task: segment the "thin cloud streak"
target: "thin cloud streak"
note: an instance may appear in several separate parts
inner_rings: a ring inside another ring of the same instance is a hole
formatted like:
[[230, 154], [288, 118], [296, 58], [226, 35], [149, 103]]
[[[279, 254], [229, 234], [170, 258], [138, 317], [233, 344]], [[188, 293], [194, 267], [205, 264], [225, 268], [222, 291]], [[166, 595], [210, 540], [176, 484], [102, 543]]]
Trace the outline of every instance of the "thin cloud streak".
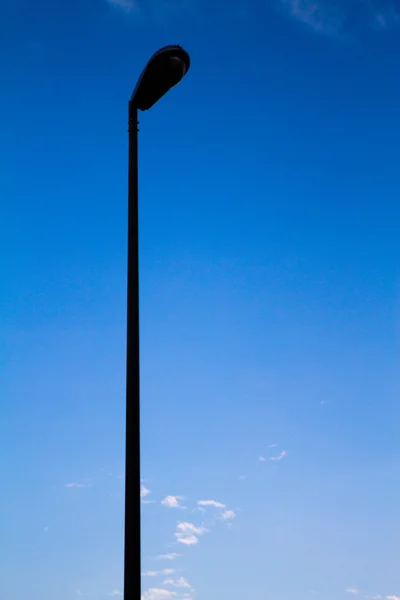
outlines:
[[68, 483], [63, 487], [70, 488], [80, 488], [84, 487], [84, 485], [79, 483], [71, 482], [73, 483]]
[[140, 600], [169, 600], [177, 596], [176, 592], [168, 590], [161, 588], [151, 588], [143, 593]]
[[287, 455], [287, 453], [284, 449], [283, 451], [281, 451], [279, 455], [274, 457], [270, 457], [270, 460], [273, 461], [280, 461], [284, 459]]
[[224, 508], [227, 506], [226, 505], [220, 502], [213, 500], [201, 500], [197, 502], [198, 507], [199, 506], [206, 507]]
[[181, 577], [175, 580], [171, 579], [167, 579], [164, 581], [164, 585], [170, 585], [174, 587], [181, 588], [193, 589], [191, 585], [189, 583], [184, 577]]
[[106, 0], [107, 4], [111, 5], [111, 6], [122, 10], [125, 12], [130, 12], [134, 10], [138, 10], [138, 6], [137, 3], [132, 0]]
[[181, 554], [175, 553], [169, 553], [165, 554], [162, 554], [157, 556], [156, 559], [161, 560], [167, 560], [171, 561], [181, 556]]
[[152, 570], [146, 571], [141, 573], [141, 576], [146, 577], [154, 577], [159, 575], [163, 575], [165, 576], [173, 574], [176, 570], [174, 569], [164, 568], [166, 569], [158, 570]]

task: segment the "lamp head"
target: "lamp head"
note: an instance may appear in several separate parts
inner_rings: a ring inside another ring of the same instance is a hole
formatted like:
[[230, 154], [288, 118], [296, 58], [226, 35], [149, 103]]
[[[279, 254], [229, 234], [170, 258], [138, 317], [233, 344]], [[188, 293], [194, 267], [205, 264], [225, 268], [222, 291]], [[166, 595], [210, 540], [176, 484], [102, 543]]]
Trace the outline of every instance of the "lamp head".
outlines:
[[149, 109], [163, 96], [173, 87], [180, 82], [189, 69], [190, 63], [190, 58], [187, 52], [177, 45], [171, 45], [163, 48], [156, 52], [150, 59], [141, 74], [131, 97], [131, 101], [137, 109], [144, 111]]

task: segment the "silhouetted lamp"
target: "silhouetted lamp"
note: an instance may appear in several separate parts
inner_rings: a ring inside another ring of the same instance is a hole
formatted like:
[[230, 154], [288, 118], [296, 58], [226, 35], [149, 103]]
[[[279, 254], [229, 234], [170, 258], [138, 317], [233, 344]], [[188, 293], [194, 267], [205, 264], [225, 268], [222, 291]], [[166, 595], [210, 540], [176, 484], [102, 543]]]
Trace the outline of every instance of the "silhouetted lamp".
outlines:
[[180, 46], [166, 46], [153, 55], [142, 72], [129, 102], [129, 154], [128, 177], [128, 268], [127, 313], [126, 426], [125, 500], [125, 538], [124, 561], [124, 600], [141, 600], [140, 487], [140, 410], [139, 325], [139, 290], [138, 193], [138, 133], [137, 110], [144, 111], [149, 109], [185, 76], [190, 66], [190, 57]]

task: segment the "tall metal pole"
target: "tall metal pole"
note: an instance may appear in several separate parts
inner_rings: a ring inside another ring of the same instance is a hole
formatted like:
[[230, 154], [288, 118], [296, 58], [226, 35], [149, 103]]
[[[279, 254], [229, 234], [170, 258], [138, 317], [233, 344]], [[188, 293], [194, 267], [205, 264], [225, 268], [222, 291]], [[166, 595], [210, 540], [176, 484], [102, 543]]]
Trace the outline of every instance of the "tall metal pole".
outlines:
[[139, 344], [139, 270], [138, 217], [138, 121], [137, 109], [131, 100], [129, 104], [129, 128], [128, 197], [128, 260], [127, 303], [127, 347], [126, 370], [126, 447], [125, 470], [125, 534], [124, 557], [124, 600], [141, 600], [141, 552], [140, 519], [140, 393]]

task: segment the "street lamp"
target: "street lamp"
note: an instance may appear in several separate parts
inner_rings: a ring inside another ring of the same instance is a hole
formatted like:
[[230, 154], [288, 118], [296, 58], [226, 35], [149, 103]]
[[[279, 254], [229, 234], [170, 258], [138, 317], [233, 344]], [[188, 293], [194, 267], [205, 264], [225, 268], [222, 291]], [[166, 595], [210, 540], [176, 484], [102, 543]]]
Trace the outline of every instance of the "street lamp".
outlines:
[[126, 386], [126, 452], [125, 475], [125, 537], [124, 560], [124, 600], [141, 600], [141, 567], [140, 504], [140, 419], [139, 344], [139, 268], [138, 233], [138, 110], [144, 111], [149, 109], [174, 86], [179, 83], [189, 69], [190, 61], [189, 55], [179, 46], [167, 46], [156, 52], [151, 58], [142, 72], [129, 102], [129, 153], [128, 176], [128, 274], [127, 307], [127, 357]]

